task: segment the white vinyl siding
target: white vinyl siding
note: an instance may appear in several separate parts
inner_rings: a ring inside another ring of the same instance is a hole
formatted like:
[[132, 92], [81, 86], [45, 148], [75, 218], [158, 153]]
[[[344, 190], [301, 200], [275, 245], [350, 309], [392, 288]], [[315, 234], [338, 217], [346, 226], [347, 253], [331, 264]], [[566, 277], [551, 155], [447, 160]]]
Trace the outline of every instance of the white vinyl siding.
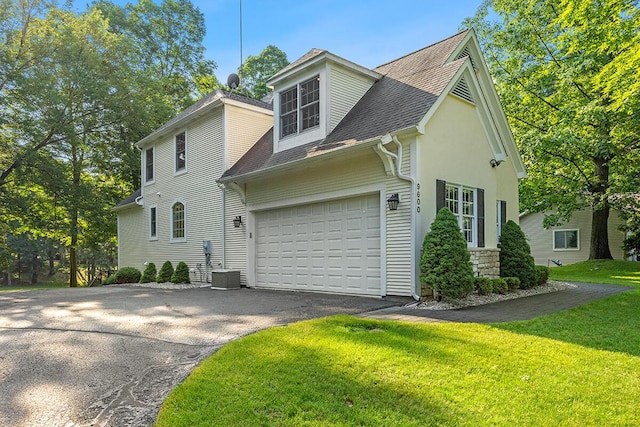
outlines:
[[373, 83], [372, 79], [355, 73], [344, 68], [334, 65], [330, 65], [329, 97], [330, 121], [329, 132], [333, 130], [344, 117], [355, 105], [369, 89]]
[[225, 108], [225, 127], [227, 142], [227, 149], [225, 155], [225, 171], [231, 167], [273, 126], [273, 118], [272, 114], [243, 109], [235, 106], [226, 105]]

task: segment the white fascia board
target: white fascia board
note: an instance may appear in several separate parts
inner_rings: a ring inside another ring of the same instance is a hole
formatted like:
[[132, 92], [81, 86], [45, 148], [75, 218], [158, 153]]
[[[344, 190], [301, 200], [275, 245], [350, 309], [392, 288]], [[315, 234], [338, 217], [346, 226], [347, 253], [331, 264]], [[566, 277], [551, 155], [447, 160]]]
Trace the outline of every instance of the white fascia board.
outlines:
[[517, 175], [520, 179], [528, 177], [527, 173], [506, 116], [487, 65], [484, 59], [475, 31], [471, 29], [466, 36], [452, 53], [446, 62], [452, 62], [465, 47], [468, 47], [473, 58], [475, 64], [478, 68], [477, 73], [475, 73], [486, 102], [493, 117], [504, 147], [513, 164]]
[[277, 85], [293, 77], [305, 69], [313, 66], [322, 62], [332, 62], [339, 65], [375, 80], [379, 80], [382, 76], [382, 75], [374, 71], [326, 51], [306, 61], [299, 64], [285, 73], [277, 76], [275, 78], [271, 79], [266, 82], [267, 86], [272, 89]]

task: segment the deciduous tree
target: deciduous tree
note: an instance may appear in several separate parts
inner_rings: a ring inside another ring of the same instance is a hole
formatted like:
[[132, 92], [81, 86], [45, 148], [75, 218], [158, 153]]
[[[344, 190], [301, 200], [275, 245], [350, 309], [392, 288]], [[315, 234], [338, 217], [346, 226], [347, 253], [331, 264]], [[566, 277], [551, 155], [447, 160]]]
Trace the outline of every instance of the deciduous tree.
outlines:
[[639, 179], [637, 172], [640, 161], [640, 76], [637, 72], [640, 62], [640, 15], [636, 0], [607, 0], [591, 1], [569, 0], [485, 0], [474, 17], [466, 21], [465, 25], [475, 27], [529, 174], [529, 179], [520, 183], [521, 210], [548, 212], [544, 225], [553, 225], [569, 219], [574, 210], [593, 207], [590, 259], [611, 258], [607, 228], [613, 195], [638, 187]]

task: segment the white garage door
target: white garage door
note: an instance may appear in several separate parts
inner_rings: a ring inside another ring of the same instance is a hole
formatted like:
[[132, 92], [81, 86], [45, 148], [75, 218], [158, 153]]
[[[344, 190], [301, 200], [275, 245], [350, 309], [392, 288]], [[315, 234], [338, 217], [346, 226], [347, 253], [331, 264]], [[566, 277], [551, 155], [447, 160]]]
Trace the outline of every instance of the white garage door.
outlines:
[[256, 285], [261, 287], [356, 294], [381, 295], [380, 252], [380, 204], [378, 195], [372, 195], [258, 212], [256, 218]]

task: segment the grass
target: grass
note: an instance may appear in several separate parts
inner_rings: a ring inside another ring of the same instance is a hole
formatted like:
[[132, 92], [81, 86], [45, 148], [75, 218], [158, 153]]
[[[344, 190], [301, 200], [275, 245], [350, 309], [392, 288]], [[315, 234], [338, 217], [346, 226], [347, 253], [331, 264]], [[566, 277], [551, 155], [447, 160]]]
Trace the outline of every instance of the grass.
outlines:
[[587, 271], [599, 267], [593, 277], [622, 284], [634, 284], [638, 289], [573, 309], [529, 321], [487, 325], [448, 323], [421, 324], [379, 321], [342, 316], [307, 321], [263, 331], [228, 344], [200, 365], [165, 401], [158, 418], [157, 426], [525, 426], [558, 425], [568, 426], [637, 425], [637, 394], [640, 389], [640, 287], [637, 281], [640, 263], [612, 263], [573, 265], [553, 270], [565, 280], [589, 281]]
[[599, 283], [619, 285], [630, 285], [635, 286], [640, 285], [640, 262], [619, 261], [607, 260], [597, 260], [573, 264], [561, 267], [552, 267], [550, 279], [559, 280], [593, 283]]

